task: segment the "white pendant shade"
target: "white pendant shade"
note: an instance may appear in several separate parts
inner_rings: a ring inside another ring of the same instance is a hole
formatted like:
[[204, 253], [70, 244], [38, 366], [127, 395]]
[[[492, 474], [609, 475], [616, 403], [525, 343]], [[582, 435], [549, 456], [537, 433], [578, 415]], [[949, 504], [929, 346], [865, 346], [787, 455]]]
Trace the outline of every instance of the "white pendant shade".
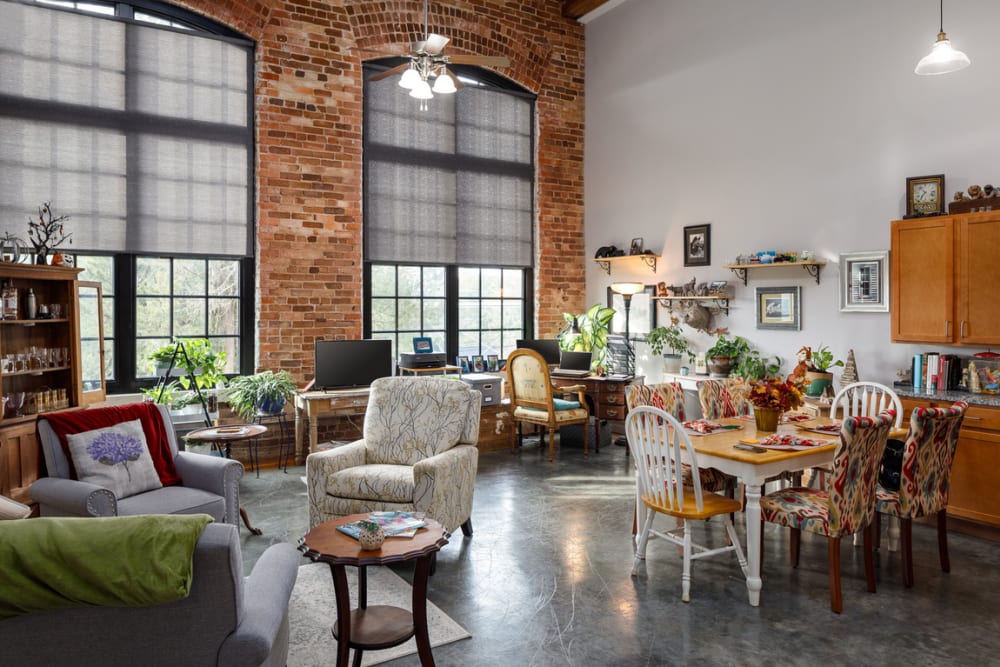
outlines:
[[411, 90], [419, 83], [421, 82], [421, 78], [418, 72], [414, 68], [410, 68], [405, 70], [398, 83], [400, 87]]
[[610, 285], [612, 290], [620, 294], [631, 296], [643, 291], [645, 287], [644, 283], [638, 282], [621, 282]]
[[448, 94], [455, 93], [457, 89], [451, 75], [447, 73], [447, 70], [443, 70], [441, 74], [436, 79], [432, 89], [434, 93], [443, 94]]
[[433, 98], [430, 86], [426, 80], [420, 80], [411, 90], [409, 94], [412, 97], [417, 99], [424, 100]]
[[930, 54], [921, 59], [914, 70], [917, 75], [938, 75], [957, 71], [969, 66], [971, 62], [964, 52], [954, 49], [944, 32], [940, 32]]

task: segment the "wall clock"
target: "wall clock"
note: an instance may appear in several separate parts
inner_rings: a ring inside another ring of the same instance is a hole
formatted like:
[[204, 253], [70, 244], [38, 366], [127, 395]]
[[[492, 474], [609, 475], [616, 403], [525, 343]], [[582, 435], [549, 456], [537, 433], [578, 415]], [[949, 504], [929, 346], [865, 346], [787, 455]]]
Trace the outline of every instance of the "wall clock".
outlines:
[[945, 209], [944, 200], [944, 175], [933, 175], [935, 176], [908, 177], [906, 183], [907, 218], [938, 215], [942, 215]]

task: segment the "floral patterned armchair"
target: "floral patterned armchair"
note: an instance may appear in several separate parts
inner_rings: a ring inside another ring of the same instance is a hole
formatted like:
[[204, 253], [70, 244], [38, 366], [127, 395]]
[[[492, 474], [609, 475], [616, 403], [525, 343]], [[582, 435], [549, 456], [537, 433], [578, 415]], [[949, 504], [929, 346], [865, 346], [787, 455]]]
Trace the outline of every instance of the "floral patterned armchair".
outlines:
[[481, 394], [460, 381], [444, 378], [392, 377], [378, 379], [372, 385], [363, 430], [364, 439], [336, 448], [310, 454], [306, 461], [310, 527], [337, 517], [374, 511], [423, 511], [450, 532], [461, 526], [465, 535], [472, 535], [471, 513], [478, 458], [477, 440], [479, 428]]

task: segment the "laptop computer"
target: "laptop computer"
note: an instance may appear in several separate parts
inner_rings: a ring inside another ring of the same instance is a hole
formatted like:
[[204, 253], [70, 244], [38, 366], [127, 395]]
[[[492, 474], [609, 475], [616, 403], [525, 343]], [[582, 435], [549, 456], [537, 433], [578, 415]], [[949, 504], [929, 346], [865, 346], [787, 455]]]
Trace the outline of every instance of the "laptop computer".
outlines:
[[563, 351], [561, 355], [560, 363], [559, 367], [551, 371], [551, 375], [566, 377], [585, 377], [590, 375], [590, 368], [592, 356], [590, 352], [585, 352]]

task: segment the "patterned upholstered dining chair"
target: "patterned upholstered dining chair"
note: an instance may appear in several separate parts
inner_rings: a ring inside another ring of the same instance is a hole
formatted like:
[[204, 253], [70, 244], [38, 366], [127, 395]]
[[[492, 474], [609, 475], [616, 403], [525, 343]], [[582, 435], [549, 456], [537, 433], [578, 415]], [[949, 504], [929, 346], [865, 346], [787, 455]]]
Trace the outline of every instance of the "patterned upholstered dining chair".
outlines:
[[[523, 424], [528, 423], [543, 427], [548, 432], [548, 450], [550, 463], [554, 458], [554, 436], [557, 428], [574, 424], [583, 424], [584, 448], [584, 457], [588, 457], [588, 436], [590, 413], [585, 397], [583, 385], [560, 387], [553, 386], [545, 359], [537, 352], [523, 347], [512, 352], [506, 362], [508, 387], [514, 420], [517, 424], [517, 445], [521, 442], [523, 435]], [[569, 393], [576, 393], [578, 400], [568, 400], [557, 397]], [[516, 451], [513, 429], [511, 435], [511, 452]]]
[[704, 380], [697, 382], [698, 396], [703, 418], [708, 419], [717, 419], [752, 414], [751, 404], [747, 399], [750, 387], [748, 383], [742, 378], [725, 378]]
[[878, 486], [876, 493], [876, 528], [881, 514], [900, 518], [901, 525], [900, 551], [904, 584], [908, 588], [913, 586], [912, 519], [936, 514], [940, 564], [943, 572], [951, 571], [947, 545], [947, 520], [946, 513], [950, 484], [950, 473], [961, 426], [968, 404], [960, 401], [947, 408], [920, 407], [913, 411], [903, 452], [899, 490], [891, 490]]
[[839, 614], [842, 610], [840, 553], [841, 537], [863, 530], [865, 551], [864, 559], [868, 592], [875, 592], [874, 560], [871, 551], [873, 539], [872, 525], [875, 514], [875, 491], [879, 464], [893, 419], [889, 413], [873, 417], [850, 416], [844, 420], [833, 463], [833, 472], [827, 480], [827, 487], [821, 490], [797, 487], [782, 490], [760, 497], [761, 519], [791, 528], [790, 559], [793, 567], [798, 567], [801, 530], [826, 536], [828, 540], [828, 560], [831, 610]]

